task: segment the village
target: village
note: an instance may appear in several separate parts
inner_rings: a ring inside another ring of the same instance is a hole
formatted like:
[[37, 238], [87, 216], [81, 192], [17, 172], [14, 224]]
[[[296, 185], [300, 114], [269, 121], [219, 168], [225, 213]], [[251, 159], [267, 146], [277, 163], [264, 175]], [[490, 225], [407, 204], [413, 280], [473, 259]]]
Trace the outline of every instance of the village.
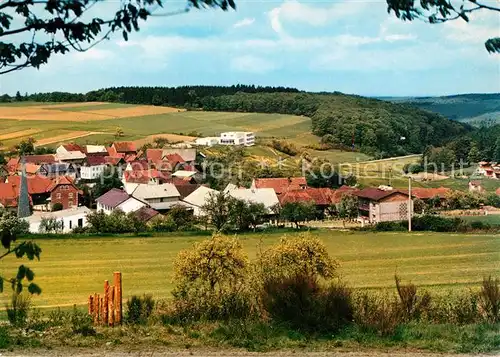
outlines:
[[[92, 211], [103, 212], [108, 215], [116, 211], [136, 215], [142, 222], [149, 223], [159, 220], [174, 207], [181, 207], [196, 220], [207, 214], [204, 208], [213, 197], [221, 193], [237, 200], [264, 206], [260, 223], [279, 225], [280, 211], [287, 205], [309, 204], [315, 207], [313, 215], [289, 219], [295, 223], [309, 221], [313, 225], [339, 218], [339, 208], [344, 197], [355, 197], [355, 208], [343, 218], [349, 218], [352, 227], [407, 220], [415, 214], [424, 214], [426, 207], [445, 208], [447, 198], [454, 191], [448, 187], [430, 188], [414, 187], [410, 192], [406, 189], [395, 189], [390, 186], [368, 187], [349, 186], [344, 184], [337, 188], [325, 187], [310, 187], [305, 177], [254, 178], [250, 187], [240, 187], [230, 182], [222, 191], [217, 191], [204, 182], [206, 155], [195, 146], [184, 143], [170, 145], [163, 148], [149, 148], [142, 152], [133, 142], [115, 141], [111, 146], [63, 144], [56, 148], [56, 154], [30, 155], [10, 158], [3, 168], [5, 179], [0, 185], [0, 207], [17, 212], [29, 212], [22, 215], [29, 223], [31, 233], [43, 232], [39, 224], [45, 219], [53, 219], [61, 223], [58, 233], [71, 233], [75, 228], [82, 229], [88, 225], [87, 218]], [[253, 146], [254, 138], [253, 133], [223, 133], [220, 138], [231, 137], [223, 145]], [[116, 176], [119, 184], [98, 196], [93, 195], [93, 188], [106, 174]], [[494, 163], [480, 162], [476, 172], [492, 179], [497, 179], [500, 167]], [[472, 213], [477, 215], [500, 214], [500, 209], [482, 204]], [[477, 181], [469, 181], [469, 191], [480, 194], [485, 192]], [[212, 138], [204, 138], [200, 146], [210, 145]], [[24, 201], [30, 207], [20, 207], [23, 203], [23, 194], [28, 196]], [[500, 196], [500, 187], [495, 194]], [[234, 142], [234, 137], [242, 139]]]

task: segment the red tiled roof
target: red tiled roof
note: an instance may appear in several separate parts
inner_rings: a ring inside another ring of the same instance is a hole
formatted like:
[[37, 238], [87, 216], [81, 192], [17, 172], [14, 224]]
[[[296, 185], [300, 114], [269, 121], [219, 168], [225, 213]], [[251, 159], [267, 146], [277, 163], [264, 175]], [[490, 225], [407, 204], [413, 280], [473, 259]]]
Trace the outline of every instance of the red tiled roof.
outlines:
[[70, 152], [76, 152], [78, 151], [84, 153], [85, 151], [80, 145], [72, 143], [68, 143], [70, 144], [65, 144], [61, 146], [65, 147], [63, 148]]
[[20, 162], [20, 158], [18, 157], [13, 157], [15, 158], [10, 158], [6, 165], [5, 165], [9, 171], [10, 172], [16, 172], [19, 164]]
[[[37, 175], [35, 176], [31, 176], [27, 177], [28, 191], [30, 195], [36, 194], [40, 194], [49, 193], [48, 189], [52, 184], [52, 180], [46, 177]], [[13, 184], [16, 188], [17, 192], [19, 192], [21, 179], [21, 176], [9, 176], [6, 181], [10, 184]]]
[[100, 156], [99, 155], [95, 156], [87, 156], [86, 161], [88, 166], [95, 166], [102, 165], [106, 164], [106, 160], [104, 156]]
[[123, 175], [124, 175], [124, 180], [128, 183], [147, 183], [153, 178], [161, 180], [166, 180], [170, 178], [170, 175], [159, 171], [155, 169], [149, 170], [139, 170], [125, 171]]
[[137, 155], [133, 154], [123, 154], [124, 156], [124, 160], [127, 162], [132, 162], [136, 160], [137, 159]]
[[308, 188], [306, 189], [288, 191], [280, 195], [279, 199], [281, 204], [296, 202], [313, 202], [317, 205], [329, 205], [334, 203], [334, 196], [335, 190], [328, 188]]
[[125, 191], [115, 188], [112, 189], [96, 199], [96, 203], [97, 202], [103, 205], [108, 206], [113, 208], [118, 206], [120, 204], [125, 201], [130, 197]]
[[156, 216], [160, 213], [150, 207], [144, 206], [134, 213], [141, 221], [146, 222], [147, 222]]
[[123, 160], [123, 158], [121, 157], [117, 157], [105, 156], [104, 159], [105, 159], [105, 163], [115, 166], [119, 164], [121, 160], [122, 162]]
[[175, 153], [173, 154], [170, 154], [165, 157], [168, 161], [169, 162], [174, 166], [175, 166], [175, 164], [186, 162], [185, 161], [179, 154]]
[[7, 208], [12, 207], [17, 207], [17, 200], [18, 196], [16, 188], [16, 186], [11, 183], [0, 183], [0, 203], [2, 206]]
[[141, 170], [146, 170], [150, 169], [150, 166], [147, 160], [136, 160], [128, 163], [131, 165], [132, 171]]
[[35, 164], [38, 165], [46, 163], [56, 163], [57, 161], [54, 154], [46, 154], [44, 155], [32, 155], [24, 156], [25, 163]]
[[364, 198], [375, 201], [378, 201], [385, 198], [397, 193], [408, 195], [408, 193], [400, 190], [382, 190], [378, 188], [366, 188], [364, 189], [363, 189], [353, 193], [355, 195], [361, 198]]
[[[437, 188], [419, 188], [415, 187], [417, 188], [412, 188], [412, 196], [421, 199], [430, 199], [435, 197], [444, 198], [445, 198], [446, 194], [451, 191], [451, 189], [443, 187]], [[405, 190], [405, 193], [409, 192]]]
[[152, 162], [162, 161], [163, 151], [162, 149], [147, 149], [146, 152], [146, 157], [148, 161], [154, 161]]
[[291, 190], [297, 190], [307, 186], [307, 183], [305, 177], [294, 177], [290, 178], [265, 178], [255, 179], [255, 188], [271, 188], [275, 190], [276, 194], [280, 194], [286, 191]]
[[137, 152], [136, 146], [134, 142], [114, 142], [112, 146], [118, 153], [122, 153]]
[[72, 179], [68, 177], [64, 176], [63, 176], [54, 180], [47, 190], [48, 192], [52, 192], [57, 186], [62, 185], [70, 185], [74, 187], [74, 188], [78, 190], [74, 184]]

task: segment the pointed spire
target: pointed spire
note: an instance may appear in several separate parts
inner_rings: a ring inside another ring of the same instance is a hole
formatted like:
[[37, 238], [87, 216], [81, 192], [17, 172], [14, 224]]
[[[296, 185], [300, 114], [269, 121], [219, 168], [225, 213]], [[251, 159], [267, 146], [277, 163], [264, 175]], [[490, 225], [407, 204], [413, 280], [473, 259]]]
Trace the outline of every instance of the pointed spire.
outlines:
[[21, 160], [22, 169], [20, 186], [18, 204], [18, 217], [21, 218], [32, 216], [29, 198], [27, 178], [26, 173], [25, 160], [23, 157]]

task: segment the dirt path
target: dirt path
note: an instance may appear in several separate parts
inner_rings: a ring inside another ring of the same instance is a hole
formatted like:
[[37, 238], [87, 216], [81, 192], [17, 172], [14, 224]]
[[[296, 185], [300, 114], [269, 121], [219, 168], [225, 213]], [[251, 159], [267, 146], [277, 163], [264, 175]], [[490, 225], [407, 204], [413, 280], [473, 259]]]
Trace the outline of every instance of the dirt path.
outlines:
[[179, 351], [171, 350], [157, 350], [135, 351], [120, 352], [114, 351], [92, 350], [80, 350], [76, 349], [72, 350], [64, 349], [66, 350], [53, 350], [47, 351], [41, 350], [37, 350], [26, 352], [9, 352], [1, 353], [0, 356], [23, 357], [64, 357], [68, 356], [77, 357], [173, 357], [256, 357], [286, 357], [290, 356], [305, 357], [461, 357], [470, 356], [481, 357], [492, 356], [492, 354], [488, 355], [444, 354], [424, 353], [414, 352], [317, 352], [289, 351], [262, 353], [250, 352], [215, 350], [206, 351], [186, 350]]

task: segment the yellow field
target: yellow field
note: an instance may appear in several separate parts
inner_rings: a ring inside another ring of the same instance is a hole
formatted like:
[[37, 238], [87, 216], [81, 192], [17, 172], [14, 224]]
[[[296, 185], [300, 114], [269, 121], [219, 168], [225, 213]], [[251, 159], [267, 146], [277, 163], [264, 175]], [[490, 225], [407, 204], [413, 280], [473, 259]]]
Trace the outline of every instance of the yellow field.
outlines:
[[6, 140], [24, 137], [35, 134], [36, 133], [40, 131], [41, 130], [35, 129], [27, 129], [29, 130], [24, 130], [12, 132], [7, 134], [0, 135], [0, 140]]
[[[40, 106], [14, 107], [5, 106], [0, 108], [0, 118], [7, 119], [13, 119], [22, 121], [27, 120], [54, 121], [60, 121], [83, 122], [91, 121], [144, 116], [170, 113], [184, 111], [180, 109], [168, 107], [144, 106], [134, 106], [122, 108], [100, 109], [94, 109], [74, 111], [60, 110], [61, 109], [75, 107], [75, 103], [71, 104]], [[79, 107], [87, 106], [90, 107], [103, 104], [96, 102], [89, 102], [87, 103], [78, 103]]]
[[100, 133], [84, 131], [72, 131], [67, 133], [46, 138], [38, 140], [36, 145], [41, 145], [41, 146], [71, 141], [72, 140], [96, 134], [100, 134]]

